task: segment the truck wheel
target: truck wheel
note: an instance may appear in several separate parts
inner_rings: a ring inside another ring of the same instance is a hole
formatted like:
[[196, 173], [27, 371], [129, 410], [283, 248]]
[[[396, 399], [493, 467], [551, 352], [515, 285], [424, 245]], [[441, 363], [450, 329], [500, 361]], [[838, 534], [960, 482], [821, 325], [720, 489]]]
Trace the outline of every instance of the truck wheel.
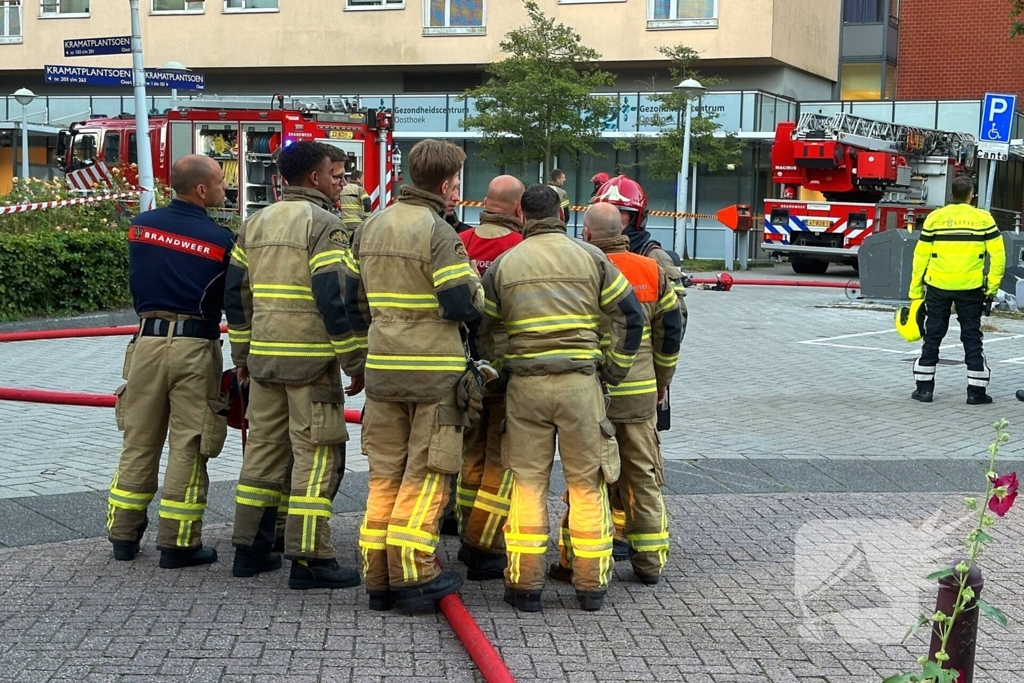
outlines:
[[829, 262], [824, 260], [797, 258], [791, 258], [791, 265], [795, 273], [809, 275], [820, 275], [825, 274], [828, 268]]

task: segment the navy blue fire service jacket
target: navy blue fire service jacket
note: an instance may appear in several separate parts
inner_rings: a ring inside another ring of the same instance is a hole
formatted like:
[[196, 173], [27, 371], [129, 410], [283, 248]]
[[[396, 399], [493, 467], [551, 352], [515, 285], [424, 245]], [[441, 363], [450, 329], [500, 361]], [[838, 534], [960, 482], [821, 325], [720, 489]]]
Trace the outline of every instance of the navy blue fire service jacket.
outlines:
[[225, 276], [235, 236], [230, 230], [214, 222], [201, 206], [175, 199], [169, 206], [140, 214], [133, 220], [128, 234], [129, 248], [129, 283], [136, 312], [164, 311], [182, 315], [198, 316], [220, 323], [224, 298]]

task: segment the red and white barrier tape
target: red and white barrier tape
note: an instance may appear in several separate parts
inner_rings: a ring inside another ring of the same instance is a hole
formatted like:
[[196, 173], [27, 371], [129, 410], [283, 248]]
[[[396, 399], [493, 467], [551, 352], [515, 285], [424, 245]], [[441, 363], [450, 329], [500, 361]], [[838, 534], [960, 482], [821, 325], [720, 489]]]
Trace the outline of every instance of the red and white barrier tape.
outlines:
[[105, 201], [123, 199], [136, 196], [142, 194], [141, 189], [119, 193], [80, 198], [4, 206], [0, 206], [0, 215], [21, 213], [32, 211], [95, 203]]

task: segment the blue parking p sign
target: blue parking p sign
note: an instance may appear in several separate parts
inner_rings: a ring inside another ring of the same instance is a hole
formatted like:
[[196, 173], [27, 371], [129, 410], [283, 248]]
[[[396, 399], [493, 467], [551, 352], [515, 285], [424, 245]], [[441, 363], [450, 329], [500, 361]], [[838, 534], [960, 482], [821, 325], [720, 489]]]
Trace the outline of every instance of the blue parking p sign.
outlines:
[[987, 93], [984, 99], [979, 134], [979, 141], [985, 142], [1009, 144], [1010, 140], [1017, 99], [1017, 95]]

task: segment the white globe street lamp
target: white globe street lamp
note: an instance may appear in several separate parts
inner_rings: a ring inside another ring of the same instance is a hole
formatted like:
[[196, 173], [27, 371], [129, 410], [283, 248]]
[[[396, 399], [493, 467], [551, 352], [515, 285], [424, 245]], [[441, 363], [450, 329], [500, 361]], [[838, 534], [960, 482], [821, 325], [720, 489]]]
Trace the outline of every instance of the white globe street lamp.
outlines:
[[29, 176], [28, 119], [28, 105], [35, 99], [36, 95], [30, 90], [26, 88], [22, 88], [13, 93], [13, 95], [17, 102], [22, 105], [21, 144], [22, 148], [21, 173], [21, 177], [27, 179]]
[[[684, 115], [685, 125], [679, 194], [679, 211], [685, 214], [688, 210], [689, 166], [692, 109], [690, 105], [690, 100], [701, 97], [706, 90], [696, 79], [688, 78], [673, 88], [686, 98]], [[681, 231], [676, 230], [675, 239], [675, 251], [682, 258], [686, 251], [686, 228], [688, 218], [683, 218]]]

